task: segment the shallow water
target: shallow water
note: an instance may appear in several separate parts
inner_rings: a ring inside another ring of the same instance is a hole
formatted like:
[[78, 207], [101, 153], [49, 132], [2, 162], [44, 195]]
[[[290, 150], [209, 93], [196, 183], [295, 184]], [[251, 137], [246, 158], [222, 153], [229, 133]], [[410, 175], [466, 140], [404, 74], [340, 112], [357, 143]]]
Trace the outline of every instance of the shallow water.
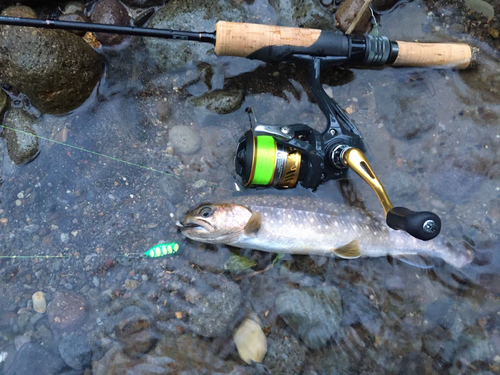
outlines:
[[[422, 270], [389, 258], [342, 261], [317, 257], [286, 257], [264, 273], [235, 275], [223, 268], [231, 252], [224, 246], [217, 249], [184, 240], [174, 225], [180, 214], [200, 200], [232, 196], [240, 186], [232, 165], [237, 139], [250, 127], [245, 107], [253, 107], [262, 123], [305, 123], [321, 130], [325, 118], [308, 96], [305, 76], [299, 67], [271, 66], [236, 58], [211, 59], [213, 76], [194, 66], [169, 74], [156, 73], [155, 64], [145, 56], [141, 45], [134, 40], [122, 49], [101, 51], [107, 60], [107, 73], [96, 93], [81, 107], [66, 116], [43, 116], [36, 131], [43, 137], [58, 139], [67, 128], [67, 143], [138, 165], [131, 165], [41, 139], [41, 154], [30, 164], [15, 167], [6, 156], [5, 143], [1, 144], [0, 231], [1, 256], [62, 255], [58, 259], [0, 259], [0, 352], [6, 353], [5, 364], [15, 358], [14, 338], [24, 335], [57, 354], [66, 332], [56, 327], [47, 314], [36, 314], [30, 305], [33, 292], [43, 290], [49, 304], [60, 291], [70, 290], [85, 298], [85, 317], [74, 329], [91, 343], [93, 361], [101, 361], [115, 341], [124, 346], [113, 317], [134, 308], [149, 319], [148, 332], [157, 339], [171, 336], [180, 341], [167, 345], [168, 355], [156, 347], [149, 357], [169, 356], [178, 364], [173, 373], [264, 372], [264, 368], [244, 366], [231, 342], [231, 330], [250, 310], [258, 316], [268, 336], [269, 352], [264, 364], [273, 373], [500, 373], [500, 251], [498, 236], [500, 229], [500, 67], [485, 47], [479, 68], [466, 72], [413, 68], [328, 71], [324, 75], [338, 104], [353, 111], [350, 116], [364, 136], [370, 161], [394, 204], [438, 213], [443, 222], [443, 235], [467, 236], [475, 242], [479, 262], [459, 272], [437, 261], [433, 270]], [[290, 290], [336, 286], [342, 297], [343, 313], [338, 331], [321, 350], [309, 350], [278, 315], [274, 304], [277, 296]], [[393, 39], [452, 41], [446, 26], [435, 24], [419, 2], [412, 2], [381, 18], [383, 33]], [[213, 291], [229, 283], [239, 290], [236, 311], [227, 321], [227, 332], [211, 335], [198, 326], [209, 325], [196, 315], [199, 307], [192, 299], [193, 293], [211, 301]], [[374, 212], [382, 210], [372, 190], [351, 172], [347, 186], [331, 180], [313, 193], [300, 187], [274, 194], [313, 196], [329, 202], [342, 202], [350, 191], [350, 203], [363, 204]], [[240, 109], [228, 115], [217, 115], [189, 105], [185, 98], [205, 92], [210, 89], [243, 88], [246, 97]], [[193, 155], [177, 155], [169, 139], [169, 129], [176, 125], [192, 126], [202, 137], [202, 149]], [[179, 257], [165, 259], [137, 259], [124, 255], [141, 253], [160, 242], [177, 241], [184, 250]], [[277, 19], [260, 0], [248, 7], [269, 24]], [[265, 253], [242, 251], [257, 261], [256, 271], [266, 268], [275, 257]], [[135, 289], [124, 287], [127, 279], [140, 282]], [[132, 356], [128, 368], [146, 361]], [[117, 362], [111, 361], [109, 373], [119, 373]], [[202, 362], [209, 354], [214, 356], [212, 361]]]

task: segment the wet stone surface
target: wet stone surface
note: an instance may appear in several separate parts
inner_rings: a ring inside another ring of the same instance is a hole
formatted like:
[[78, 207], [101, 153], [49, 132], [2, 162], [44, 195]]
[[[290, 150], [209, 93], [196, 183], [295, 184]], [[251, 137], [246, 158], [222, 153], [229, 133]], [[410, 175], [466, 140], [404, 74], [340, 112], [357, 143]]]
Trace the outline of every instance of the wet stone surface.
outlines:
[[[97, 54], [91, 47], [80, 38], [73, 34], [62, 30], [56, 30], [25, 28], [4, 25], [0, 29], [0, 47], [3, 51], [0, 55], [0, 78], [17, 89], [30, 97], [34, 106], [43, 113], [61, 114], [73, 110], [83, 103], [90, 95], [101, 77], [102, 66]], [[34, 11], [24, 6], [20, 11], [14, 7], [3, 10], [2, 15], [14, 15], [34, 18]]]
[[3, 124], [5, 128], [2, 134], [6, 141], [7, 151], [10, 159], [16, 164], [23, 164], [29, 162], [35, 158], [39, 151], [39, 143], [37, 138], [35, 137], [36, 133], [33, 127], [37, 120], [32, 116], [24, 111], [20, 108], [13, 108], [5, 113]]

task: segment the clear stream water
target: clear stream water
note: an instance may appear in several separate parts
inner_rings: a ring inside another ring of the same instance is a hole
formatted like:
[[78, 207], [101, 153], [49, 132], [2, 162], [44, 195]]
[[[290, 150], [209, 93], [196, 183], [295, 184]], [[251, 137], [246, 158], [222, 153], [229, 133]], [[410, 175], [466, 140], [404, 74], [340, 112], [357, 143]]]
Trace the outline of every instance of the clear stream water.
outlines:
[[[241, 289], [242, 309], [251, 309], [261, 320], [266, 332], [285, 332], [280, 339], [269, 338], [271, 346], [295, 335], [275, 313], [273, 303], [278, 293], [296, 288], [336, 286], [342, 294], [343, 314], [340, 333], [322, 350], [310, 351], [298, 360], [289, 352], [279, 373], [500, 373], [500, 245], [498, 240], [500, 217], [500, 66], [484, 47], [480, 67], [470, 71], [399, 68], [330, 71], [324, 74], [331, 86], [325, 85], [363, 133], [371, 163], [395, 205], [438, 212], [444, 224], [444, 234], [467, 236], [474, 240], [480, 262], [459, 272], [437, 261], [433, 270], [422, 270], [387, 258], [344, 261], [314, 257], [290, 257], [262, 275], [235, 277], [223, 268], [229, 249], [216, 249], [184, 240], [174, 227], [179, 215], [198, 201], [235, 194], [238, 180], [232, 167], [237, 139], [250, 127], [244, 108], [253, 107], [262, 123], [305, 123], [321, 130], [325, 118], [308, 96], [301, 67], [271, 66], [236, 58], [212, 59], [214, 75], [192, 66], [171, 74], [155, 74], [155, 63], [146, 59], [143, 50], [132, 43], [118, 50], [103, 50], [108, 70], [96, 93], [84, 105], [66, 116], [43, 115], [36, 130], [39, 135], [162, 171], [171, 171], [180, 177], [174, 177], [41, 140], [41, 154], [28, 165], [15, 166], [8, 159], [4, 142], [0, 143], [0, 166], [3, 183], [0, 189], [0, 255], [65, 255], [60, 259], [0, 259], [0, 352], [8, 354], [6, 361], [15, 357], [14, 338], [24, 335], [57, 354], [63, 332], [53, 327], [46, 313], [37, 318], [31, 307], [31, 295], [38, 290], [45, 291], [49, 304], [57, 291], [69, 290], [86, 297], [86, 316], [78, 328], [92, 343], [94, 359], [98, 362], [116, 335], [102, 328], [110, 317], [132, 304], [156, 321], [179, 323], [178, 334], [189, 336], [189, 306], [186, 285], [196, 288], [220, 277], [235, 281]], [[392, 39], [453, 41], [445, 25], [437, 24], [418, 1], [382, 17], [382, 32]], [[213, 89], [223, 89], [232, 84], [246, 90], [242, 107], [229, 115], [218, 115], [185, 103], [188, 96], [208, 92], [207, 79]], [[202, 346], [231, 368], [253, 372], [240, 361], [228, 333], [217, 338], [198, 338], [187, 348], [190, 353]], [[168, 133], [174, 125], [188, 125], [203, 137], [200, 151], [192, 155], [177, 155]], [[150, 260], [124, 258], [125, 253], [141, 253], [161, 241], [177, 241], [185, 251], [177, 258]], [[351, 172], [346, 189], [370, 210], [382, 211], [373, 191]], [[344, 201], [339, 182], [331, 180], [313, 193], [300, 188], [275, 194], [312, 196], [330, 202]], [[166, 289], [170, 275], [187, 268], [195, 271], [184, 287]], [[181, 352], [171, 356], [192, 373], [212, 372], [202, 365], [186, 364], [188, 355]], [[247, 252], [264, 268], [273, 258], [264, 254]], [[131, 291], [123, 287], [126, 279], [137, 280], [141, 286]], [[22, 308], [32, 320], [27, 324], [19, 322]], [[293, 353], [305, 353], [306, 347], [298, 340]], [[270, 11], [259, 0], [250, 9]], [[158, 336], [169, 335], [159, 325], [152, 329]], [[272, 23], [276, 16], [269, 14], [267, 20]], [[173, 313], [184, 311], [181, 319]]]

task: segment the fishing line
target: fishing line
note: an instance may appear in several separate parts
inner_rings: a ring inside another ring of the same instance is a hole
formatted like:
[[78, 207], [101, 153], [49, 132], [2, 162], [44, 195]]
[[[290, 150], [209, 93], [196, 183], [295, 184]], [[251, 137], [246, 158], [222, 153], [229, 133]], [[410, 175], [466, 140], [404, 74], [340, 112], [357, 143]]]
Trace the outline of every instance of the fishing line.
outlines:
[[96, 155], [102, 157], [115, 161], [140, 168], [158, 173], [165, 174], [178, 178], [180, 177], [170, 172], [163, 171], [150, 167], [145, 166], [122, 159], [104, 154], [77, 146], [58, 141], [53, 139], [34, 134], [29, 132], [13, 128], [0, 124], [0, 127], [11, 130], [28, 135], [50, 142], [72, 148], [81, 151]]
[[[141, 258], [154, 258], [167, 257], [179, 255], [180, 251], [180, 247], [178, 243], [174, 242], [169, 243], [162, 243], [155, 246], [143, 253], [108, 254], [89, 254], [93, 257], [110, 257]], [[163, 171], [135, 163], [122, 159], [104, 154], [77, 146], [69, 144], [21, 130], [13, 128], [0, 124], [0, 127], [31, 136], [50, 142], [92, 154], [129, 165], [157, 173], [164, 174], [178, 178], [182, 178], [170, 172]], [[77, 257], [74, 255], [0, 255], [0, 259], [43, 259], [66, 258]], [[229, 191], [229, 189], [221, 188], [220, 189]]]
[[[88, 254], [92, 257], [120, 257], [140, 259], [141, 258], [157, 258], [175, 256], [179, 255], [181, 251], [180, 245], [176, 242], [171, 242], [169, 243], [161, 243], [152, 247], [144, 253], [135, 253], [113, 254]], [[41, 259], [62, 258], [66, 258], [79, 257], [82, 255], [73, 255], [75, 254], [64, 255], [0, 255], [0, 259]]]

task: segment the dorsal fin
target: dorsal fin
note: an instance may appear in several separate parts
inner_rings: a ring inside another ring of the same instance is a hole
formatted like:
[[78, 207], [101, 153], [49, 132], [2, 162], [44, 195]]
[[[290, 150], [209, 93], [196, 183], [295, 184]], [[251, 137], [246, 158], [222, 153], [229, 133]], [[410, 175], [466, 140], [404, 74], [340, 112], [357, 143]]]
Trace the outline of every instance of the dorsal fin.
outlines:
[[253, 212], [250, 218], [244, 228], [244, 233], [246, 234], [250, 234], [258, 232], [262, 224], [262, 214], [259, 212]]
[[353, 240], [347, 244], [333, 250], [336, 256], [346, 259], [352, 259], [359, 258], [361, 255], [358, 241], [357, 240]]

